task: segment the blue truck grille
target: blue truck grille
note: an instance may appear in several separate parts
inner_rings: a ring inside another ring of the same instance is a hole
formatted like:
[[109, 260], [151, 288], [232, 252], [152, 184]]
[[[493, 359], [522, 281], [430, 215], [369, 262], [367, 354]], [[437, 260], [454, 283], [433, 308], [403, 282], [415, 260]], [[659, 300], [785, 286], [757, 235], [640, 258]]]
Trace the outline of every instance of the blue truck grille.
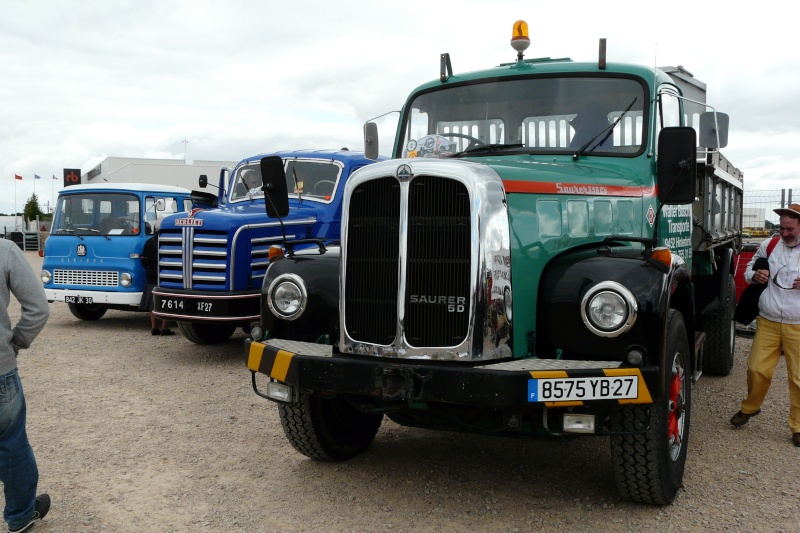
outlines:
[[159, 237], [159, 285], [163, 287], [203, 290], [228, 290], [229, 275], [228, 236], [227, 231], [209, 231], [191, 227], [183, 229], [163, 229]]

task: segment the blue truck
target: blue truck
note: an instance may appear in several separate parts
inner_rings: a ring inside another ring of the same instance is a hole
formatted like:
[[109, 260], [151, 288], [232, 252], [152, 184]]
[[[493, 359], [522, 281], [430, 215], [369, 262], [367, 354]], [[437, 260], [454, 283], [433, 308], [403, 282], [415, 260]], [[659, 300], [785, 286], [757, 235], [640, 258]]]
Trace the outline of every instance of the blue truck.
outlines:
[[[220, 171], [216, 208], [193, 211], [165, 218], [160, 228], [158, 285], [153, 291], [156, 316], [175, 321], [186, 339], [199, 344], [212, 344], [225, 341], [240, 327], [249, 332], [251, 325], [260, 320], [260, 294], [271, 247], [289, 241], [318, 239], [322, 242], [338, 241], [341, 235], [341, 207], [344, 185], [353, 172], [373, 162], [361, 153], [341, 150], [282, 151], [245, 158], [232, 169], [224, 168]], [[289, 207], [285, 217], [268, 213], [270, 206], [265, 200], [262, 178], [262, 160], [270, 159], [282, 161]], [[202, 175], [199, 183], [203, 188], [209, 181]], [[315, 245], [299, 243], [298, 248]]]
[[188, 211], [193, 204], [191, 191], [180, 187], [133, 183], [104, 183], [99, 185], [87, 184], [70, 186], [60, 191], [50, 235], [45, 242], [41, 276], [48, 301], [66, 302], [74, 316], [83, 320], [98, 320], [110, 309], [138, 311], [146, 288], [146, 274], [140, 258], [146, 241], [151, 238], [155, 221], [169, 214]]

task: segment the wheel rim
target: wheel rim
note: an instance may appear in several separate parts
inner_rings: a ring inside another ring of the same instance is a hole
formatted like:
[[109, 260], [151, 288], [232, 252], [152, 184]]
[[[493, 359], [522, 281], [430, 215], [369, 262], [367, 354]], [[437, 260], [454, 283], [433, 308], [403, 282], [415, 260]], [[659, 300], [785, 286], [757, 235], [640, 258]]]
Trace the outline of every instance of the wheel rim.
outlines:
[[669, 386], [668, 438], [668, 442], [671, 458], [674, 462], [679, 457], [683, 440], [685, 419], [684, 415], [685, 405], [684, 393], [685, 381], [685, 371], [683, 365], [682, 358], [680, 353], [677, 352], [673, 360], [671, 376]]

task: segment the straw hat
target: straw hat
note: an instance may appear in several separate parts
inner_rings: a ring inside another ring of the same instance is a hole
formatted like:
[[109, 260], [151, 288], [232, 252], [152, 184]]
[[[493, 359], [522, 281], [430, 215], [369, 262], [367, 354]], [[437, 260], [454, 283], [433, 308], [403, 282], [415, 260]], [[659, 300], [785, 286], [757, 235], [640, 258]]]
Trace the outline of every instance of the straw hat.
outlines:
[[786, 215], [791, 217], [800, 219], [800, 204], [793, 203], [786, 208], [782, 208], [774, 209], [774, 212], [779, 215], [782, 216]]

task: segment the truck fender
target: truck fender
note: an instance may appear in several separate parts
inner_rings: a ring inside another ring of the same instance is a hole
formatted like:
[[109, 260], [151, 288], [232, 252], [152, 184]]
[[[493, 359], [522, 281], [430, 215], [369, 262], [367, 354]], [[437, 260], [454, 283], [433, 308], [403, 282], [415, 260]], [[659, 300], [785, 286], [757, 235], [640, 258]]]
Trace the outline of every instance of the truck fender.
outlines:
[[[663, 357], [664, 332], [670, 306], [681, 310], [689, 328], [693, 321], [691, 309], [690, 274], [684, 261], [675, 254], [670, 266], [643, 256], [641, 250], [622, 250], [607, 254], [600, 253], [596, 250], [584, 250], [574, 253], [568, 253], [556, 258], [546, 267], [541, 279], [537, 316], [536, 356], [546, 358], [556, 358], [624, 360], [626, 353], [634, 347], [642, 347], [646, 353], [646, 364], [661, 364]], [[584, 296], [602, 282], [616, 283], [631, 294], [636, 303], [636, 317], [631, 327], [616, 335], [597, 335], [587, 324], [581, 306]]]

